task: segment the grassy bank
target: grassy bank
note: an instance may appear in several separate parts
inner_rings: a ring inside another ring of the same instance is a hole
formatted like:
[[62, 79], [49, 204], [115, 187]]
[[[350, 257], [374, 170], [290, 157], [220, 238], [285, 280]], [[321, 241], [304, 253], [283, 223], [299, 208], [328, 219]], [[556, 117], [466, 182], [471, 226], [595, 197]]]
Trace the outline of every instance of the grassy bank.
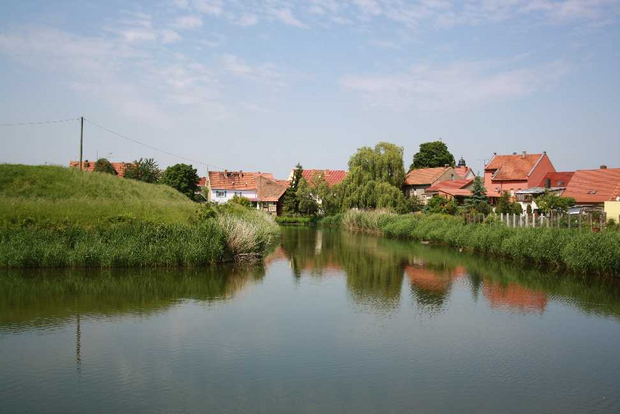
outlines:
[[595, 233], [564, 229], [534, 228], [509, 228], [500, 224], [466, 224], [458, 217], [439, 215], [397, 215], [379, 211], [349, 211], [343, 216], [341, 226], [346, 230], [378, 233], [388, 237], [431, 241], [467, 249], [494, 256], [509, 258], [533, 265], [543, 265], [583, 273], [607, 275], [620, 275], [620, 233], [616, 231]]
[[214, 263], [258, 257], [280, 233], [273, 219], [263, 213], [232, 206], [206, 210], [169, 187], [138, 182], [98, 173], [85, 173], [60, 167], [35, 167], [16, 165], [0, 165], [0, 267], [141, 267], [200, 266]]

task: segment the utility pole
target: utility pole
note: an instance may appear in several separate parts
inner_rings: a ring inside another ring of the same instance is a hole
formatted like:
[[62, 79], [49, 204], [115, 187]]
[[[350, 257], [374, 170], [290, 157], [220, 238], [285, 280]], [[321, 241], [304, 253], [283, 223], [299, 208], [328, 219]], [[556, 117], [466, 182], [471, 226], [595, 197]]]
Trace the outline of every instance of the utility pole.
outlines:
[[80, 120], [81, 121], [80, 132], [80, 171], [82, 171], [83, 167], [83, 127], [84, 117], [81, 117]]

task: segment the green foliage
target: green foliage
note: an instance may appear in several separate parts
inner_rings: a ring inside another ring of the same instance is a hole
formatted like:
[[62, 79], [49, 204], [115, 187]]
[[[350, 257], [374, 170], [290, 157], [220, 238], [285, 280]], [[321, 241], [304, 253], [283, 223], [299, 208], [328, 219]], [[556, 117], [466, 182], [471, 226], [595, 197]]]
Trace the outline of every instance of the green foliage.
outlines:
[[319, 221], [320, 226], [331, 227], [340, 227], [342, 224], [343, 215], [342, 213], [338, 213], [336, 214], [324, 217]]
[[522, 208], [520, 204], [516, 202], [511, 201], [511, 198], [508, 192], [503, 192], [498, 201], [498, 203], [495, 209], [495, 214], [515, 214], [519, 215], [522, 214]]
[[276, 223], [283, 225], [315, 225], [317, 222], [317, 217], [315, 216], [310, 217], [296, 216], [280, 216], [275, 218]]
[[382, 234], [389, 237], [422, 240], [449, 244], [456, 247], [465, 248], [481, 253], [505, 257], [535, 265], [545, 265], [581, 273], [608, 275], [620, 275], [620, 233], [616, 231], [605, 231], [598, 233], [552, 228], [510, 228], [487, 220], [487, 225], [469, 225], [459, 218], [442, 214], [412, 215], [396, 215], [373, 211], [350, 211], [345, 213], [342, 222], [342, 228], [354, 231], [365, 231]]
[[420, 146], [419, 152], [414, 155], [410, 170], [415, 169], [426, 168], [443, 167], [446, 165], [450, 165], [451, 167], [455, 167], [455, 160], [453, 155], [449, 151], [446, 144], [440, 141], [435, 141], [431, 142], [423, 143]]
[[297, 202], [298, 208], [298, 212], [303, 215], [311, 216], [315, 215], [318, 211], [318, 205], [313, 195], [309, 184], [306, 179], [302, 177], [298, 185], [295, 195]]
[[149, 183], [157, 183], [162, 174], [156, 162], [153, 158], [145, 158], [147, 159], [140, 158], [139, 160], [135, 160], [132, 164], [128, 164], [125, 170], [124, 177], [128, 179], [132, 179]]
[[186, 196], [191, 200], [195, 200], [195, 195], [198, 190], [197, 182], [200, 180], [196, 170], [190, 165], [184, 164], [180, 163], [167, 168], [163, 174], [161, 179], [161, 183], [170, 186]]
[[483, 181], [481, 177], [476, 176], [470, 189], [472, 196], [466, 199], [464, 205], [464, 210], [468, 213], [479, 213], [487, 215], [491, 212], [491, 208], [489, 204], [488, 199], [486, 195], [486, 188]]
[[117, 175], [118, 173], [114, 168], [110, 162], [110, 161], [105, 158], [100, 158], [95, 162], [94, 171], [97, 172], [105, 173], [113, 175]]
[[445, 198], [435, 195], [429, 199], [424, 211], [431, 214], [441, 214], [456, 215], [458, 212], [458, 205], [454, 199], [448, 200]]
[[245, 197], [240, 196], [238, 195], [234, 195], [228, 202], [228, 203], [237, 204], [245, 208], [252, 209], [252, 204], [250, 200]]
[[295, 168], [291, 182], [289, 187], [286, 191], [283, 198], [283, 206], [284, 214], [289, 215], [294, 215], [299, 214], [299, 203], [296, 195], [299, 185], [299, 184], [303, 177], [303, 169], [302, 164], [298, 163]]
[[545, 190], [545, 193], [537, 197], [535, 201], [539, 209], [542, 214], [549, 214], [550, 212], [559, 213], [566, 213], [570, 207], [575, 206], [575, 200], [569, 197], [565, 198], [549, 192]]

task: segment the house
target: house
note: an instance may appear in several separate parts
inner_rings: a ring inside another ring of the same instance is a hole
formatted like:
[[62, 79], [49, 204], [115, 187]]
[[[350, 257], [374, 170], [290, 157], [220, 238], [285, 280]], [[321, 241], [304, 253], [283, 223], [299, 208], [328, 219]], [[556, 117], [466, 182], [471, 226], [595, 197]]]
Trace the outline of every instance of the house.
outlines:
[[[111, 165], [116, 171], [118, 176], [123, 177], [127, 166], [132, 163], [118, 162], [116, 163], [111, 163]], [[93, 172], [95, 167], [96, 161], [90, 161], [86, 160], [82, 162], [82, 170], [88, 172]], [[79, 169], [80, 167], [80, 161], [70, 161], [69, 166], [70, 168], [74, 168]]]
[[455, 169], [449, 166], [444, 167], [413, 169], [407, 175], [404, 182], [403, 190], [408, 197], [418, 197], [422, 202], [426, 203], [427, 199], [426, 190], [430, 187], [440, 182], [445, 181], [458, 180], [463, 179], [456, 171]]
[[605, 202], [616, 201], [620, 201], [620, 168], [608, 168], [602, 165], [600, 169], [588, 170], [576, 170], [562, 195], [562, 197], [569, 197], [575, 199], [576, 206], [582, 209], [594, 209], [603, 210]]
[[[320, 177], [321, 175], [328, 185], [330, 187], [340, 183], [345, 179], [348, 173], [344, 170], [331, 170], [327, 169], [323, 170], [315, 169], [306, 169], [302, 171], [302, 175], [310, 185], [313, 185], [314, 181]], [[292, 170], [289, 175], [289, 181], [292, 181], [294, 174], [295, 170]]]
[[523, 212], [535, 212], [538, 208], [535, 199], [546, 192], [560, 196], [561, 196], [574, 174], [574, 172], [548, 172], [537, 186], [515, 191], [515, 200], [521, 205]]
[[475, 174], [471, 168], [467, 166], [465, 161], [462, 156], [458, 162], [457, 166], [455, 169], [456, 171], [462, 178], [467, 179], [474, 179], [476, 175]]
[[538, 154], [529, 154], [524, 151], [522, 154], [513, 153], [512, 155], [500, 155], [494, 154], [489, 163], [485, 166], [484, 177], [484, 183], [487, 191], [487, 195], [491, 200], [499, 198], [503, 192], [509, 192], [512, 197], [517, 191], [538, 186], [547, 173], [556, 171], [546, 153]]
[[454, 180], [441, 181], [427, 188], [425, 191], [428, 198], [436, 195], [449, 200], [455, 199], [459, 204], [472, 195], [470, 188], [473, 184], [473, 179], [456, 179]]
[[262, 175], [256, 176], [257, 196], [257, 208], [270, 214], [275, 215], [281, 215], [283, 210], [283, 204], [284, 194], [289, 186], [289, 182], [285, 180], [274, 180]]
[[271, 214], [281, 214], [282, 206], [282, 198], [289, 185], [288, 181], [280, 180], [276, 180], [273, 175], [269, 173], [236, 171], [230, 172], [226, 170], [224, 171], [209, 171], [208, 178], [206, 183], [207, 189], [207, 200], [220, 204], [226, 203], [236, 196], [247, 198], [255, 208], [265, 211]]

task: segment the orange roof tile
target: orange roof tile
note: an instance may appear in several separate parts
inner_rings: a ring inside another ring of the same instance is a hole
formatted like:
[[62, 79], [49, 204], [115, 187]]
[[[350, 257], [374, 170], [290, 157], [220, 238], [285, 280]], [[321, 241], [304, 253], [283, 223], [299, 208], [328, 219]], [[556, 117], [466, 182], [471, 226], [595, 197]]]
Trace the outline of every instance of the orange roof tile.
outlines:
[[605, 201], [614, 201], [620, 194], [620, 168], [613, 168], [609, 169], [587, 170], [577, 170], [574, 174], [562, 196], [563, 197], [570, 197], [575, 199], [576, 203], [602, 203]]
[[473, 183], [473, 179], [459, 179], [455, 180], [446, 180], [438, 182], [425, 190], [428, 192], [437, 191], [444, 189], [463, 189], [467, 187]]
[[491, 171], [496, 170], [493, 176], [493, 180], [526, 180], [534, 167], [543, 156], [544, 154], [519, 154], [515, 155], [495, 155], [485, 168], [485, 171]]
[[256, 189], [256, 177], [261, 176], [274, 180], [273, 174], [268, 173], [235, 171], [229, 172], [213, 171], [209, 171], [209, 182], [211, 189], [236, 190], [251, 190]]
[[273, 180], [268, 178], [260, 175], [256, 177], [257, 190], [258, 194], [258, 201], [265, 202], [278, 202], [289, 186], [289, 183], [284, 184], [279, 180]]
[[407, 185], [419, 185], [434, 184], [437, 179], [447, 171], [451, 167], [438, 167], [434, 168], [429, 168], [415, 169], [410, 171], [406, 176], [404, 184]]
[[566, 187], [572, 178], [575, 173], [573, 172], [548, 172], [545, 176], [541, 181], [538, 187], [545, 187], [547, 179], [550, 179], [550, 187]]
[[312, 184], [316, 174], [323, 174], [323, 177], [327, 183], [330, 187], [341, 182], [345, 179], [347, 175], [347, 171], [343, 170], [325, 170], [309, 169], [307, 170], [303, 170], [303, 177], [307, 180], [309, 184]]
[[466, 167], [456, 167], [455, 170], [461, 177], [466, 177], [467, 174], [471, 172], [471, 174], [475, 175], [473, 171], [470, 167], [464, 166]]
[[198, 183], [196, 184], [200, 187], [205, 187], [206, 185], [206, 177], [200, 177]]
[[[116, 170], [118, 176], [123, 177], [127, 166], [132, 163], [116, 162], [118, 163], [111, 163], [112, 167]], [[83, 161], [83, 171], [93, 172], [95, 167], [96, 161]], [[70, 161], [69, 168], [80, 168], [80, 161]]]

